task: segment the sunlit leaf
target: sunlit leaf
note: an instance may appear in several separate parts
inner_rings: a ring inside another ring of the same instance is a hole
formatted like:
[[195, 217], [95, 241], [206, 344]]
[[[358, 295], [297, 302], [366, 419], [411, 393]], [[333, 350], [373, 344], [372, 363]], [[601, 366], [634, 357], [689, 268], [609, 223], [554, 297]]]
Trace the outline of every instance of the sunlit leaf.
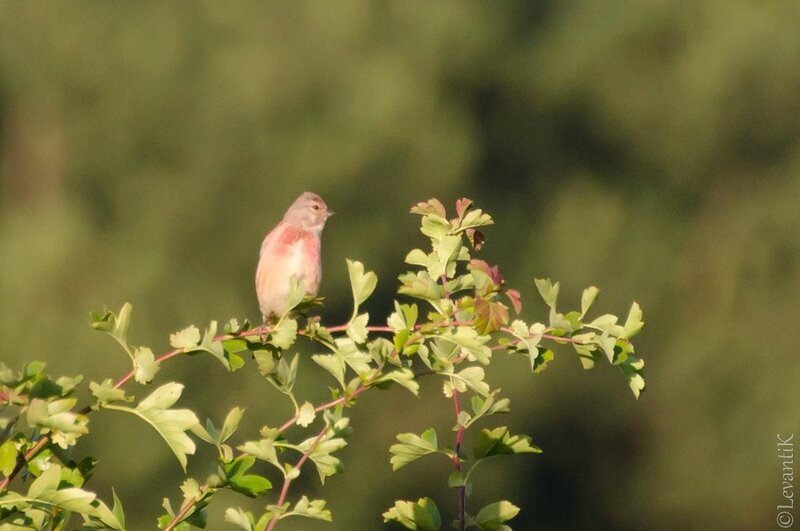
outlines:
[[441, 516], [435, 503], [429, 497], [423, 497], [416, 502], [406, 501], [396, 501], [393, 507], [383, 513], [384, 523], [395, 522], [402, 525], [408, 529], [420, 531], [439, 531], [441, 528]]
[[156, 362], [152, 350], [146, 347], [139, 347], [134, 352], [134, 364], [135, 370], [134, 377], [136, 382], [143, 384], [149, 383], [160, 369], [160, 365]]
[[184, 329], [170, 335], [170, 343], [173, 348], [179, 349], [190, 350], [196, 347], [199, 343], [201, 339], [201, 335], [199, 330], [196, 326], [192, 325]]
[[393, 470], [397, 470], [423, 456], [433, 453], [438, 452], [438, 438], [435, 430], [431, 428], [424, 431], [421, 436], [411, 433], [401, 433], [396, 436], [398, 443], [391, 446], [389, 450], [392, 455], [390, 460]]
[[363, 264], [358, 261], [354, 261], [348, 259], [347, 263], [352, 292], [356, 307], [362, 304], [373, 292], [377, 284], [377, 277], [374, 272], [365, 272]]
[[583, 291], [581, 299], [581, 317], [584, 317], [595, 300], [596, 300], [599, 293], [599, 289], [594, 286], [590, 286]]
[[359, 315], [349, 323], [346, 332], [347, 334], [355, 343], [362, 344], [366, 342], [368, 338], [368, 334], [367, 327], [369, 319], [368, 313], [364, 313]]
[[297, 320], [290, 318], [283, 318], [272, 330], [269, 337], [269, 343], [280, 349], [289, 349], [296, 340], [298, 325]]
[[300, 407], [297, 419], [296, 424], [306, 428], [309, 425], [313, 422], [316, 415], [314, 405], [307, 401]]
[[486, 505], [481, 509], [475, 517], [475, 524], [483, 531], [498, 531], [511, 529], [502, 524], [515, 517], [521, 509], [507, 501], [501, 501]]
[[220, 442], [226, 441], [237, 429], [240, 423], [245, 410], [235, 406], [228, 414], [225, 419], [220, 434]]
[[330, 522], [332, 519], [332, 515], [330, 511], [325, 509], [326, 501], [321, 499], [309, 500], [306, 496], [302, 496], [300, 500], [295, 505], [285, 516], [301, 516], [313, 519], [321, 520]]
[[104, 407], [135, 414], [150, 424], [163, 438], [175, 455], [184, 470], [187, 463], [187, 455], [195, 453], [196, 445], [185, 432], [198, 423], [197, 416], [189, 409], [169, 409], [180, 397], [184, 386], [173, 381], [160, 387], [143, 400], [134, 408], [110, 404], [105, 405]]
[[541, 453], [541, 449], [531, 443], [530, 437], [526, 435], [511, 435], [506, 427], [500, 427], [493, 429], [484, 429], [476, 435], [474, 450], [475, 459], [481, 459], [487, 457], [498, 455], [504, 455], [524, 453]]
[[555, 308], [559, 291], [559, 284], [557, 281], [554, 285], [550, 279], [535, 279], [535, 284], [542, 298], [549, 307]]
[[619, 337], [628, 339], [636, 335], [641, 330], [644, 325], [642, 319], [643, 313], [637, 302], [633, 302], [623, 328], [623, 332]]

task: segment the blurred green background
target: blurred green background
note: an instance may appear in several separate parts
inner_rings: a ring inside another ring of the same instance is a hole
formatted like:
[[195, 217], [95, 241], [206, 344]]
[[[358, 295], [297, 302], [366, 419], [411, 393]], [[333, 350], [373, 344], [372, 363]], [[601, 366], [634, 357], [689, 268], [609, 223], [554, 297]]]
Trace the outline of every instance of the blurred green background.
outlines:
[[[166, 351], [169, 333], [194, 323], [258, 316], [252, 281], [261, 239], [300, 191], [313, 189], [338, 212], [324, 232], [324, 321], [334, 325], [347, 319], [350, 300], [344, 258], [360, 259], [380, 277], [378, 293], [368, 306], [374, 323], [386, 319], [406, 251], [425, 242], [407, 208], [421, 199], [470, 197], [495, 216], [482, 257], [500, 265], [509, 284], [523, 291], [526, 320], [547, 319], [531, 281], [546, 276], [562, 281], [562, 305], [577, 306], [581, 289], [593, 283], [603, 290], [595, 311], [624, 314], [633, 299], [641, 303], [647, 323], [636, 350], [647, 361], [647, 390], [637, 403], [619, 372], [604, 365], [583, 372], [575, 354], [563, 349], [543, 374], [531, 375], [521, 361], [499, 356], [488, 376], [513, 399], [509, 427], [531, 434], [544, 455], [501, 459], [478, 470], [471, 508], [505, 497], [523, 508], [514, 529], [765, 529], [773, 527], [781, 484], [775, 434], [800, 433], [800, 210], [800, 5], [795, 1], [717, 1], [353, 2], [0, 3], [0, 325], [4, 362], [19, 367], [27, 359], [45, 359], [52, 375], [83, 373], [88, 381], [123, 375], [127, 356], [87, 325], [89, 310], [134, 305], [131, 342]], [[454, 491], [446, 489], [447, 463], [417, 464], [391, 474], [387, 457], [394, 433], [435, 426], [446, 435], [453, 413], [432, 380], [417, 400], [400, 389], [365, 397], [352, 412], [354, 435], [343, 455], [348, 470], [320, 488], [313, 473], [291, 490], [328, 498], [335, 523], [290, 522], [288, 529], [377, 529], [392, 500], [434, 496], [449, 521], [456, 505]], [[131, 529], [152, 529], [163, 497], [179, 497], [180, 467], [156, 433], [132, 418], [97, 413], [79, 450], [101, 460], [91, 486], [109, 500], [113, 484], [126, 505]], [[244, 434], [289, 417], [289, 405], [249, 367], [229, 375], [209, 355], [168, 363], [158, 377], [188, 383], [182, 403], [218, 420], [235, 404], [248, 405]], [[314, 401], [324, 397], [325, 373], [304, 359], [302, 393]], [[209, 529], [225, 529], [221, 509], [239, 499], [224, 495], [213, 504]], [[209, 473], [205, 448], [189, 465], [196, 478]]]

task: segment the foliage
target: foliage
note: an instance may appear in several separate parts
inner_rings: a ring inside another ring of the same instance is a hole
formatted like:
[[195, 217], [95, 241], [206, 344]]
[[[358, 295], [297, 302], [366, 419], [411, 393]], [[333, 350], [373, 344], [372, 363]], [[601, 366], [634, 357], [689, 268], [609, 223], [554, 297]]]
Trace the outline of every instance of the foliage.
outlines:
[[[320, 304], [319, 300], [305, 298], [299, 283], [292, 278], [290, 311], [271, 328], [252, 328], [247, 321], [230, 320], [220, 335], [215, 321], [202, 333], [193, 325], [169, 336], [172, 350], [156, 358], [150, 348], [129, 344], [131, 305], [125, 304], [119, 312], [92, 313], [92, 327], [113, 337], [130, 359], [131, 371], [117, 381], [89, 382], [92, 404], [79, 410], [74, 395], [83, 377], [50, 379], [42, 362], [30, 362], [18, 373], [2, 365], [0, 394], [2, 441], [0, 448], [0, 529], [62, 529], [78, 514], [86, 527], [124, 529], [125, 520], [121, 502], [115, 497], [111, 508], [83, 487], [96, 464], [89, 458], [76, 463], [69, 458], [80, 437], [89, 432], [89, 413], [102, 409], [134, 414], [159, 433], [184, 469], [197, 448], [193, 436], [216, 449], [215, 471], [202, 481], [188, 476], [181, 485], [182, 497], [177, 509], [165, 498], [165, 514], [158, 519], [159, 529], [205, 528], [208, 507], [218, 490], [228, 489], [247, 497], [268, 500], [258, 515], [234, 506], [224, 511], [226, 521], [245, 530], [271, 530], [283, 519], [301, 517], [330, 521], [333, 517], [324, 499], [289, 498], [289, 487], [310, 460], [321, 482], [344, 469], [337, 452], [346, 446], [352, 429], [346, 412], [365, 391], [398, 385], [417, 396], [420, 378], [440, 378], [443, 395], [454, 407], [453, 445], [443, 444], [433, 426], [420, 434], [399, 433], [389, 451], [394, 471], [428, 455], [442, 455], [455, 468], [446, 483], [456, 491], [460, 506], [453, 525], [459, 529], [502, 530], [520, 509], [504, 499], [470, 513], [466, 506], [477, 465], [490, 457], [542, 452], [526, 434], [512, 434], [505, 425], [473, 430], [476, 423], [510, 410], [510, 401], [487, 381], [485, 369], [499, 350], [522, 358], [533, 373], [541, 373], [555, 356], [551, 346], [571, 346], [586, 370], [604, 359], [619, 368], [636, 399], [644, 389], [643, 360], [635, 356], [631, 339], [643, 326], [641, 308], [634, 302], [623, 323], [616, 315], [587, 316], [600, 291], [592, 286], [582, 292], [580, 310], [558, 311], [560, 283], [538, 278], [534, 282], [550, 313], [546, 321], [529, 323], [521, 319], [522, 303], [519, 292], [506, 286], [499, 268], [473, 256], [484, 245], [483, 229], [494, 221], [468, 199], [457, 200], [453, 218], [437, 198], [415, 205], [410, 212], [421, 216], [421, 232], [430, 239], [430, 249], [413, 248], [404, 259], [413, 269], [401, 275], [394, 308], [385, 325], [369, 325], [369, 314], [359, 309], [375, 290], [378, 276], [356, 261], [346, 261], [354, 306], [348, 323], [326, 328], [319, 319], [310, 319], [300, 328], [296, 312]], [[121, 389], [131, 379], [142, 385], [152, 385], [163, 363], [178, 356], [192, 356], [208, 352], [229, 372], [243, 368], [248, 352], [265, 381], [291, 403], [295, 414], [280, 426], [263, 426], [257, 435], [237, 436], [245, 407], [233, 407], [218, 428], [210, 418], [202, 425], [193, 410], [174, 408], [185, 386], [177, 382], [165, 382], [141, 398]], [[334, 379], [330, 400], [316, 406], [296, 394], [301, 357], [288, 351], [301, 336], [325, 351], [310, 357]], [[430, 497], [413, 502], [400, 500], [383, 514], [384, 520], [412, 529], [437, 530], [443, 525], [439, 508]], [[276, 499], [266, 468], [276, 469], [282, 484]], [[32, 479], [25, 495], [11, 489], [12, 481], [21, 482]], [[471, 447], [464, 443], [468, 429], [473, 434]], [[312, 432], [290, 437], [289, 430], [296, 432]]]

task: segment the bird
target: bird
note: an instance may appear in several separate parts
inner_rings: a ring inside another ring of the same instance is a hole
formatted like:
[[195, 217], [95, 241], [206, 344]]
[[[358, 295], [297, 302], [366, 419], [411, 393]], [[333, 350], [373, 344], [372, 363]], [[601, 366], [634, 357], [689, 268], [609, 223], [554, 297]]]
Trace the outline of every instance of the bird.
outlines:
[[290, 288], [290, 279], [294, 275], [303, 288], [307, 296], [316, 296], [319, 290], [322, 272], [321, 261], [321, 234], [328, 218], [334, 214], [321, 197], [315, 193], [306, 191], [299, 196], [288, 209], [280, 222], [266, 235], [261, 246], [255, 281], [256, 292], [264, 325], [277, 320], [284, 316], [288, 309], [288, 300]]

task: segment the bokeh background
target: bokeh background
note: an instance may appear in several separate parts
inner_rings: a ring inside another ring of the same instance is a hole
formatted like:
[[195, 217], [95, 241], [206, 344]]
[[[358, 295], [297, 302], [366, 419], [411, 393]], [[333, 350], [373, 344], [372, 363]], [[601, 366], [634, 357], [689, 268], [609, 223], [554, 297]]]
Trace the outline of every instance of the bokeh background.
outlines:
[[[134, 304], [131, 342], [166, 351], [169, 333], [194, 323], [258, 316], [252, 280], [261, 238], [302, 190], [315, 190], [338, 212], [324, 232], [324, 322], [341, 323], [350, 312], [345, 258], [359, 259], [379, 275], [379, 288], [369, 307], [374, 323], [386, 319], [406, 250], [425, 243], [408, 208], [434, 195], [448, 204], [465, 195], [495, 216], [482, 257], [500, 265], [509, 284], [522, 290], [527, 320], [547, 319], [531, 281], [546, 276], [562, 281], [562, 305], [578, 305], [580, 290], [593, 283], [603, 290], [596, 311], [624, 314], [634, 299], [644, 307], [646, 324], [636, 350], [647, 361], [647, 390], [637, 403], [619, 372], [605, 365], [583, 372], [574, 353], [561, 349], [544, 374], [530, 375], [522, 361], [499, 356], [489, 378], [513, 399], [509, 427], [532, 435], [544, 455], [501, 459], [478, 470], [471, 507], [506, 497], [523, 508], [514, 529], [766, 529], [774, 527], [781, 482], [775, 434], [800, 433], [800, 30], [800, 5], [795, 1], [636, 1], [380, 2], [352, 0], [338, 2], [0, 3], [0, 332], [3, 362], [18, 367], [27, 359], [45, 359], [53, 375], [82, 373], [89, 381], [125, 374], [128, 359], [109, 339], [88, 327], [88, 311]], [[377, 529], [392, 500], [434, 496], [448, 521], [455, 511], [455, 493], [446, 488], [447, 463], [434, 461], [390, 472], [388, 449], [394, 433], [436, 426], [444, 438], [453, 421], [438, 382], [427, 382], [418, 400], [399, 389], [365, 397], [352, 412], [354, 435], [343, 454], [348, 470], [320, 488], [313, 473], [291, 490], [328, 498], [335, 523], [291, 522], [287, 529]], [[101, 411], [79, 450], [101, 460], [91, 486], [109, 500], [113, 484], [125, 504], [131, 529], [152, 529], [163, 497], [179, 498], [180, 468], [156, 434], [133, 419]], [[289, 406], [252, 368], [229, 375], [212, 358], [199, 356], [166, 365], [158, 377], [187, 383], [183, 404], [219, 421], [234, 404], [247, 404], [243, 436], [289, 417]], [[304, 359], [302, 393], [313, 401], [324, 397], [325, 373]], [[221, 510], [241, 500], [223, 495], [212, 504], [210, 529], [227, 529]], [[196, 478], [209, 473], [205, 448], [189, 464]]]

